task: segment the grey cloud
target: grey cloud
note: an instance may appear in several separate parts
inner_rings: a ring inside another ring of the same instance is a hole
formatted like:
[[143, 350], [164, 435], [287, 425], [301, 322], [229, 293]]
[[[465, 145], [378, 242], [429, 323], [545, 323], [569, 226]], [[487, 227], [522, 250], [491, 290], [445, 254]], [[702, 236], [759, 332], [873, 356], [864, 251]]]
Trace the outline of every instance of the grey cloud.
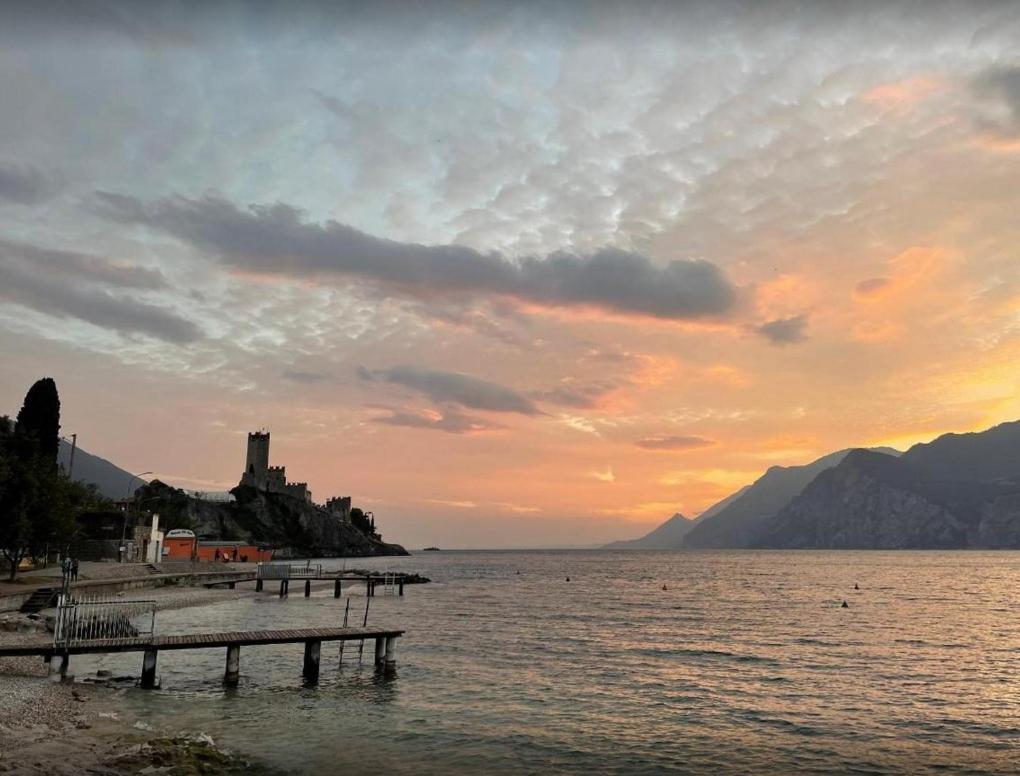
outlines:
[[101, 257], [77, 252], [45, 248], [24, 243], [0, 240], [0, 260], [18, 262], [37, 271], [43, 271], [49, 275], [59, 275], [75, 281], [82, 281], [117, 287], [154, 290], [165, 288], [167, 284], [163, 274], [157, 270], [135, 265], [114, 263]]
[[34, 167], [28, 165], [0, 164], [0, 203], [6, 201], [26, 205], [35, 204], [51, 197], [58, 188], [54, 180]]
[[620, 387], [618, 382], [606, 380], [592, 383], [580, 384], [572, 382], [567, 382], [549, 390], [533, 392], [531, 396], [537, 400], [579, 409], [587, 409], [596, 406], [599, 400], [607, 394]]
[[175, 197], [148, 203], [122, 195], [101, 192], [97, 194], [99, 209], [108, 217], [124, 223], [140, 223], [172, 235], [200, 250], [211, 251], [232, 267], [297, 276], [351, 276], [423, 296], [505, 295], [551, 305], [594, 306], [617, 312], [669, 319], [689, 319], [726, 313], [734, 303], [735, 290], [718, 266], [702, 260], [675, 260], [661, 268], [641, 254], [608, 248], [584, 256], [557, 252], [543, 259], [532, 257], [513, 262], [500, 255], [454, 245], [427, 246], [378, 238], [332, 220], [320, 225], [305, 222], [300, 211], [285, 204], [253, 205], [244, 210], [219, 197], [208, 196], [200, 200]]
[[370, 422], [380, 424], [410, 428], [440, 431], [453, 434], [465, 434], [482, 431], [499, 429], [503, 427], [483, 419], [463, 414], [455, 410], [448, 409], [435, 415], [418, 413], [407, 411], [389, 409], [387, 415], [372, 418]]
[[889, 281], [887, 278], [880, 277], [876, 277], [860, 281], [855, 287], [855, 294], [861, 296], [867, 296], [876, 292], [888, 285]]
[[289, 381], [301, 383], [310, 384], [322, 382], [328, 379], [328, 375], [323, 373], [308, 371], [287, 369], [282, 372], [282, 376]]
[[802, 314], [769, 321], [754, 330], [774, 344], [783, 345], [797, 343], [807, 339], [806, 328], [808, 321], [807, 315]]
[[540, 410], [524, 395], [512, 389], [485, 380], [460, 373], [435, 370], [411, 366], [398, 366], [387, 369], [369, 370], [360, 367], [358, 372], [362, 379], [379, 381], [403, 386], [423, 394], [438, 403], [454, 403], [471, 409], [532, 415], [541, 414]]
[[979, 92], [993, 96], [1003, 101], [1011, 114], [1009, 122], [1004, 124], [1000, 121], [985, 121], [985, 125], [1005, 135], [1013, 135], [1020, 134], [1020, 65], [1009, 67], [994, 67], [983, 72], [975, 80], [975, 84]]
[[687, 436], [665, 435], [644, 438], [633, 442], [636, 446], [646, 450], [665, 451], [690, 450], [713, 446], [717, 443], [713, 440], [697, 436]]
[[169, 309], [117, 296], [105, 290], [76, 284], [66, 279], [46, 274], [34, 274], [16, 263], [4, 260], [0, 256], [0, 298], [12, 303], [23, 305], [49, 315], [74, 318], [124, 334], [140, 333], [175, 344], [185, 344], [199, 339], [202, 333], [195, 324], [182, 318]]

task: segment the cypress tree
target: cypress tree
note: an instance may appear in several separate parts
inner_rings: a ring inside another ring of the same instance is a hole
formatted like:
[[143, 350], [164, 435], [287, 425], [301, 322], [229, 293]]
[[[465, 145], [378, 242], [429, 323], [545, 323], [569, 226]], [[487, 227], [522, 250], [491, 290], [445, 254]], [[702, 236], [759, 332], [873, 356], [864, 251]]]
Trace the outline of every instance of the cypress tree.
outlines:
[[54, 379], [46, 377], [35, 382], [27, 393], [22, 407], [18, 414], [16, 423], [19, 436], [34, 439], [37, 455], [42, 459], [56, 465], [59, 448], [60, 410], [60, 402]]

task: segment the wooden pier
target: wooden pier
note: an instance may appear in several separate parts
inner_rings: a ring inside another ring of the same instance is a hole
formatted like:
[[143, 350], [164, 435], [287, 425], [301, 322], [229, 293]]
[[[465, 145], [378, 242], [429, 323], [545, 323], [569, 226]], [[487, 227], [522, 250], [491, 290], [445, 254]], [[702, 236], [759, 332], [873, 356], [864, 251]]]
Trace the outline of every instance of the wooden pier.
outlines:
[[304, 597], [311, 597], [311, 582], [334, 582], [334, 598], [341, 598], [344, 583], [364, 584], [367, 596], [374, 597], [378, 586], [391, 585], [398, 596], [403, 596], [405, 584], [412, 584], [405, 574], [355, 574], [323, 571], [320, 566], [313, 567], [287, 566], [283, 564], [261, 564], [257, 572], [246, 574], [244, 578], [219, 580], [214, 582], [204, 583], [207, 588], [226, 584], [233, 590], [237, 582], [255, 582], [255, 592], [262, 592], [266, 582], [279, 581], [279, 597], [283, 598], [289, 595], [289, 581], [304, 581]]
[[66, 673], [70, 655], [122, 652], [143, 652], [143, 665], [140, 685], [145, 688], [154, 688], [158, 651], [165, 650], [227, 648], [224, 684], [231, 687], [238, 683], [240, 647], [273, 644], [304, 643], [303, 676], [310, 681], [316, 681], [319, 673], [321, 642], [364, 641], [375, 640], [375, 665], [385, 667], [395, 666], [395, 641], [405, 632], [401, 630], [362, 628], [314, 628], [305, 629], [249, 631], [100, 639], [58, 647], [50, 642], [27, 643], [14, 645], [0, 645], [0, 657], [21, 656], [40, 656], [49, 661], [51, 678], [58, 679]]

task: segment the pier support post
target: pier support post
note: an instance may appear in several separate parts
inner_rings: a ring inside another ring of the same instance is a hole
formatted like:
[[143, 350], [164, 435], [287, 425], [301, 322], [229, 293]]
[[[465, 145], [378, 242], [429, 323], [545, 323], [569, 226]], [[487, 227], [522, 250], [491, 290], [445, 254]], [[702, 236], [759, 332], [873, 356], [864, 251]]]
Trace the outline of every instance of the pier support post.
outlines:
[[282, 598], [287, 596], [289, 592], [289, 581], [285, 579], [281, 579], [280, 584], [280, 588], [279, 597]]
[[335, 582], [334, 589], [334, 598], [338, 599], [341, 597], [342, 589], [341, 581], [338, 577]]
[[140, 686], [146, 689], [151, 689], [155, 687], [157, 659], [158, 650], [152, 649], [144, 650], [142, 672]]
[[263, 588], [263, 581], [261, 578], [257, 578], [256, 581], [255, 592], [262, 592]]
[[307, 640], [305, 644], [304, 652], [303, 673], [304, 678], [310, 682], [314, 682], [318, 680], [320, 664], [321, 641], [317, 640]]
[[375, 593], [375, 582], [370, 578], [366, 581], [367, 589], [367, 596], [374, 597]]
[[232, 582], [234, 581], [228, 583], [228, 588], [232, 590], [235, 589], [236, 582]]
[[377, 637], [375, 640], [375, 655], [374, 662], [376, 666], [383, 665], [385, 658], [385, 637]]
[[61, 681], [67, 672], [70, 657], [66, 654], [53, 654], [49, 659], [49, 669], [48, 674], [50, 679], [55, 682]]
[[401, 598], [404, 594], [404, 581], [402, 578], [399, 582], [398, 591]]
[[386, 667], [394, 667], [396, 663], [395, 651], [396, 637], [390, 636], [385, 639], [385, 644], [384, 663]]
[[226, 665], [223, 683], [227, 686], [237, 686], [239, 679], [239, 668], [240, 646], [227, 646]]
[[311, 579], [306, 579], [305, 584], [304, 597], [310, 597], [311, 589]]

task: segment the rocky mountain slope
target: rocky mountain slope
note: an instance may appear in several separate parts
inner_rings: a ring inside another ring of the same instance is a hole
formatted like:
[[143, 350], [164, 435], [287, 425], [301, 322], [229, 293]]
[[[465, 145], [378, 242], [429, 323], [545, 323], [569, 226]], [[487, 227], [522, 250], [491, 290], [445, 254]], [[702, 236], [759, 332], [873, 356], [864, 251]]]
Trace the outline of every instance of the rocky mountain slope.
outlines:
[[[743, 548], [752, 546], [762, 524], [799, 494], [818, 474], [839, 464], [850, 453], [848, 449], [829, 454], [806, 465], [786, 467], [774, 466], [751, 485], [736, 494], [726, 506], [700, 522], [684, 539], [684, 547], [701, 549], [718, 548]], [[886, 449], [889, 454], [896, 454], [896, 450]]]
[[190, 528], [201, 538], [244, 541], [279, 548], [279, 553], [302, 557], [405, 555], [410, 554], [400, 545], [383, 542], [380, 536], [366, 534], [315, 505], [288, 495], [261, 491], [247, 487], [234, 488], [236, 502], [212, 502], [196, 499], [159, 481], [155, 480], [139, 490], [137, 498], [146, 508], [161, 515], [161, 524], [167, 528]]
[[914, 446], [899, 458], [861, 450], [852, 451], [836, 467], [820, 473], [795, 499], [761, 524], [750, 546], [769, 548], [922, 549], [981, 548], [1020, 548], [1020, 423], [1007, 423], [980, 433], [945, 435], [928, 444]]

